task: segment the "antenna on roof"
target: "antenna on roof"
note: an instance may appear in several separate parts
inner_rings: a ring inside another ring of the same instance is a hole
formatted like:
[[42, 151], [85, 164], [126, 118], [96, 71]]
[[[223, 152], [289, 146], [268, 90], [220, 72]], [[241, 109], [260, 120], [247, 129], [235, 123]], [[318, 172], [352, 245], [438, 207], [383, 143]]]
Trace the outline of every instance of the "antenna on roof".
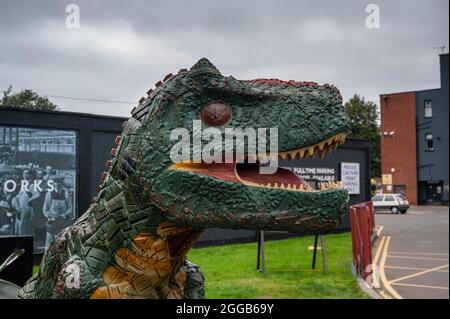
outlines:
[[441, 53], [444, 54], [445, 46], [434, 46], [431, 48], [436, 49], [441, 49]]

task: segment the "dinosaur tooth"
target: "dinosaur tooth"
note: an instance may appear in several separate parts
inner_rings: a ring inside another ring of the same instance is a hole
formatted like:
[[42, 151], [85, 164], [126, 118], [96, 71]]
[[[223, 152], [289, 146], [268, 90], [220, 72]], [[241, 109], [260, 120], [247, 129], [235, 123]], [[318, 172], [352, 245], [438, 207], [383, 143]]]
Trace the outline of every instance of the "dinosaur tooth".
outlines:
[[318, 154], [320, 150], [318, 145], [317, 144], [314, 148], [314, 155]]
[[322, 151], [324, 147], [325, 143], [326, 142], [320, 142], [318, 146], [319, 146], [319, 150]]
[[331, 155], [333, 151], [333, 147], [331, 145], [327, 147], [327, 151], [329, 155]]
[[325, 151], [321, 150], [319, 152], [320, 159], [323, 160], [325, 153]]
[[299, 152], [300, 158], [304, 158], [305, 153], [305, 149], [301, 149]]

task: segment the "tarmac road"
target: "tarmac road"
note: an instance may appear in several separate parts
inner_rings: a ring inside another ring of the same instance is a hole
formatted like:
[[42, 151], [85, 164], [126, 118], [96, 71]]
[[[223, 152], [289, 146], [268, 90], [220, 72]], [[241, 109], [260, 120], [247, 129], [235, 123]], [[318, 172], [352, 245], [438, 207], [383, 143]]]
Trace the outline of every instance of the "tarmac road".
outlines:
[[376, 226], [384, 226], [373, 250], [373, 260], [379, 267], [381, 287], [378, 291], [382, 297], [404, 299], [416, 298], [449, 299], [449, 206], [412, 206], [405, 215], [400, 214], [394, 215], [387, 211], [377, 211], [375, 215]]

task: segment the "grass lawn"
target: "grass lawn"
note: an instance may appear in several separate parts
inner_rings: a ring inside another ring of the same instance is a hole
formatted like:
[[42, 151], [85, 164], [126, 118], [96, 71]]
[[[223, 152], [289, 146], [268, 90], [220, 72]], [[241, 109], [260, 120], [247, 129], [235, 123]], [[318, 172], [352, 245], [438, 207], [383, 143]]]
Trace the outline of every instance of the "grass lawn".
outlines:
[[328, 273], [323, 275], [321, 254], [319, 250], [315, 271], [311, 270], [311, 266], [313, 251], [308, 249], [314, 242], [314, 236], [309, 236], [284, 240], [266, 241], [265, 245], [266, 263], [266, 275], [256, 271], [257, 243], [239, 244], [193, 249], [188, 254], [189, 260], [199, 265], [205, 274], [206, 298], [370, 298], [361, 291], [351, 272], [352, 253], [350, 233], [326, 235], [325, 241], [328, 264]]
[[[238, 244], [192, 249], [188, 255], [189, 260], [199, 265], [205, 274], [207, 298], [366, 298], [370, 298], [361, 291], [351, 272], [352, 253], [351, 248], [351, 233], [338, 234], [326, 235], [325, 240], [328, 263], [328, 273], [323, 275], [321, 254], [318, 250], [315, 271], [311, 270], [311, 265], [313, 252], [307, 248], [313, 245], [314, 240], [313, 236], [272, 241], [266, 241], [265, 245], [266, 261], [266, 275], [256, 271], [257, 243]], [[39, 267], [35, 265], [33, 273], [37, 272]]]

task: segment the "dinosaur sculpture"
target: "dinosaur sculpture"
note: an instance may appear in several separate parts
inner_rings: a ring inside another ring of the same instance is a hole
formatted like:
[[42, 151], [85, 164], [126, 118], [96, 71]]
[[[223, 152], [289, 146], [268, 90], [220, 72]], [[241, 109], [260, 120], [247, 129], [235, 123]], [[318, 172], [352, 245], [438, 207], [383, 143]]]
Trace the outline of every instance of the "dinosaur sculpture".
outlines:
[[19, 298], [204, 298], [203, 276], [199, 268], [186, 260], [186, 254], [206, 227], [324, 233], [339, 224], [347, 209], [348, 195], [339, 182], [328, 182], [316, 190], [288, 170], [278, 169], [275, 174], [262, 175], [258, 173], [257, 164], [233, 162], [229, 164], [185, 163], [172, 163], [169, 153], [175, 142], [169, 138], [171, 130], [178, 127], [187, 128], [192, 133], [192, 121], [200, 119], [206, 127], [278, 127], [279, 158], [296, 159], [323, 155], [344, 142], [347, 120], [339, 91], [334, 86], [303, 82], [261, 79], [243, 81], [224, 76], [204, 57], [189, 70], [183, 69], [175, 75], [170, 74], [148, 91], [148, 97], [141, 98], [130, 119], [124, 123], [122, 135], [116, 138], [116, 147], [111, 152], [113, 159], [107, 162], [107, 172], [103, 173], [98, 194], [86, 212], [70, 227], [63, 230], [47, 250], [38, 273], [31, 278], [19, 293]]

